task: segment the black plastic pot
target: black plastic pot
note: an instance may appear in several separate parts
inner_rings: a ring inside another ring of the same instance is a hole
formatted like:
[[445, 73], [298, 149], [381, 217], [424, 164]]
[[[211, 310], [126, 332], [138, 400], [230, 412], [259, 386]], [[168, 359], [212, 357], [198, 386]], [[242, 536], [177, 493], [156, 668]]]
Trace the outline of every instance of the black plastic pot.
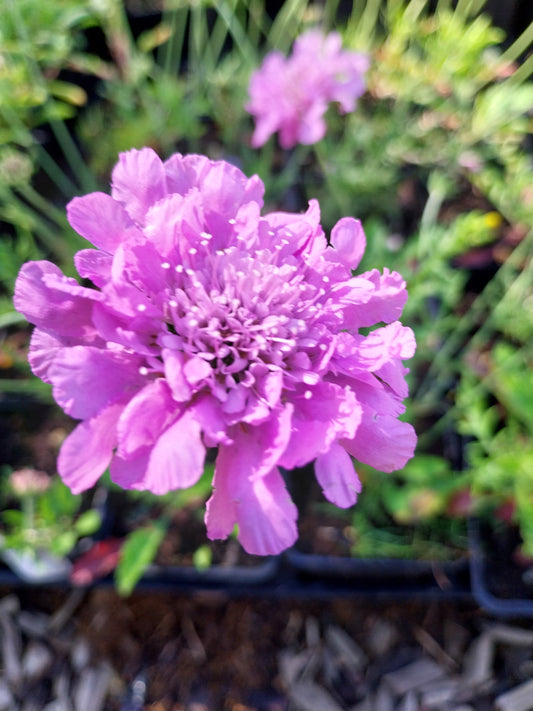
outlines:
[[494, 616], [501, 618], [533, 618], [533, 584], [527, 585], [527, 571], [512, 562], [513, 549], [518, 541], [516, 529], [502, 527], [497, 531], [477, 519], [471, 519], [469, 524], [470, 566], [472, 594], [475, 600], [483, 610]]

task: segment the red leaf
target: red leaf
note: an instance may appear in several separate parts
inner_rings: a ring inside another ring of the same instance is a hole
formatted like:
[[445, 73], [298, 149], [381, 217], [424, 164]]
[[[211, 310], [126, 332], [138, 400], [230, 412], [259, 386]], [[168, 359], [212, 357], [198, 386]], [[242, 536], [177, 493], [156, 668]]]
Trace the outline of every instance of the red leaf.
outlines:
[[70, 580], [73, 585], [85, 586], [91, 584], [92, 582], [105, 576], [116, 568], [120, 557], [123, 540], [119, 539], [109, 539], [101, 541], [97, 541], [88, 551], [83, 554], [74, 562], [70, 576]]

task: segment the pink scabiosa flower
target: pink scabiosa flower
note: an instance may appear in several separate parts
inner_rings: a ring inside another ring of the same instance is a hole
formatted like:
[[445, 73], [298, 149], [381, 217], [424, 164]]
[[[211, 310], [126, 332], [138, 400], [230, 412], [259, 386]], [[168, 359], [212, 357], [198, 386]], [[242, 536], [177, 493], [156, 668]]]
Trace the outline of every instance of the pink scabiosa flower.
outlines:
[[398, 321], [407, 296], [401, 275], [387, 270], [352, 275], [364, 252], [365, 238], [359, 221], [344, 217], [333, 227], [329, 243], [321, 227], [318, 203], [312, 200], [306, 214], [274, 213], [260, 216], [264, 186], [256, 175], [249, 179], [233, 165], [198, 155], [174, 155], [163, 163], [150, 148], [123, 153], [113, 171], [111, 196], [98, 191], [72, 200], [66, 209], [71, 226], [96, 247], [79, 251], [74, 258], [79, 275], [95, 286], [83, 286], [46, 260], [23, 265], [15, 289], [14, 305], [35, 326], [28, 359], [35, 374], [52, 385], [54, 398], [69, 415], [81, 421], [63, 443], [58, 459], [58, 472], [75, 494], [91, 487], [109, 466], [112, 480], [124, 488], [163, 493], [193, 485], [203, 473], [206, 448], [217, 448], [212, 495], [207, 504], [206, 522], [209, 538], [225, 538], [238, 523], [240, 543], [251, 554], [274, 554], [291, 545], [297, 537], [296, 512], [280, 472], [315, 462], [315, 473], [327, 499], [344, 508], [354, 504], [361, 487], [351, 457], [388, 472], [401, 467], [413, 455], [416, 439], [412, 426], [399, 420], [407, 390], [403, 360], [414, 355], [414, 334]]
[[256, 118], [256, 126], [252, 138], [252, 146], [258, 147], [264, 144], [272, 134], [278, 131], [280, 144], [283, 148], [290, 148], [298, 144], [314, 144], [325, 135], [326, 125], [323, 117], [330, 102], [338, 102], [340, 111], [346, 113], [354, 110], [357, 100], [365, 91], [364, 76], [369, 66], [369, 58], [363, 54], [342, 50], [342, 41], [339, 33], [333, 32], [325, 36], [318, 30], [310, 30], [299, 37], [295, 42], [292, 57], [286, 58], [278, 51], [269, 52], [260, 68], [252, 75], [249, 86], [249, 101], [245, 109]]

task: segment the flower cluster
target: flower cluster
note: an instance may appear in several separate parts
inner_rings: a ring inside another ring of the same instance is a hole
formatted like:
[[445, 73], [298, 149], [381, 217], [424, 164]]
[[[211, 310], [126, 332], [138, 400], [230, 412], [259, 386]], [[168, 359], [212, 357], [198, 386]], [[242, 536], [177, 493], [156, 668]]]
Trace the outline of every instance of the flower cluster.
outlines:
[[416, 439], [412, 426], [399, 420], [407, 390], [403, 360], [414, 355], [414, 334], [398, 321], [408, 294], [399, 273], [373, 270], [353, 277], [366, 246], [360, 222], [343, 217], [332, 230], [329, 243], [321, 227], [318, 203], [311, 201], [305, 214], [260, 214], [264, 186], [256, 175], [249, 179], [233, 165], [198, 155], [174, 155], [164, 163], [150, 148], [122, 153], [112, 175], [112, 195], [96, 192], [72, 200], [67, 209], [71, 226], [96, 247], [77, 252], [75, 262], [79, 275], [94, 286], [83, 286], [46, 260], [24, 264], [16, 282], [14, 305], [35, 326], [28, 359], [35, 374], [52, 385], [54, 397], [67, 414], [81, 421], [63, 443], [58, 460], [58, 472], [75, 494], [91, 487], [109, 466], [112, 480], [123, 487], [161, 493], [193, 485], [203, 473], [206, 448], [218, 448], [212, 494], [207, 504], [206, 522], [209, 538], [225, 538], [238, 523], [240, 543], [251, 553], [272, 555], [291, 545], [296, 540], [296, 509], [286, 490], [280, 467], [289, 470], [315, 461], [315, 473], [327, 499], [344, 508], [354, 503], [361, 488], [351, 457], [387, 472], [402, 467], [413, 454]]
[[246, 108], [256, 119], [256, 126], [252, 138], [252, 146], [258, 147], [264, 144], [272, 134], [279, 131], [279, 140], [282, 148], [290, 148], [297, 144], [313, 144], [320, 140], [326, 132], [324, 116], [330, 102], [338, 102], [340, 110], [346, 113], [354, 110], [357, 100], [365, 91], [364, 77], [369, 65], [368, 57], [363, 54], [342, 50], [341, 36], [334, 32], [325, 36], [318, 30], [310, 30], [300, 36], [295, 42], [292, 56], [286, 59], [280, 52], [274, 51], [267, 55], [260, 69], [253, 73], [249, 87], [249, 101]]

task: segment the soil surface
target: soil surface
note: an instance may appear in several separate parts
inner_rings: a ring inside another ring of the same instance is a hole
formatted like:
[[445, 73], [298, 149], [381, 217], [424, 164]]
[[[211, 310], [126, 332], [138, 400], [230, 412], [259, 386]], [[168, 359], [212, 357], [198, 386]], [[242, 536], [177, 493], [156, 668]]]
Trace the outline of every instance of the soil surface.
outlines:
[[[424, 654], [423, 645], [432, 639], [437, 650], [444, 647], [451, 624], [469, 638], [483, 625], [484, 616], [475, 606], [417, 602], [385, 605], [343, 600], [312, 601], [292, 600], [232, 599], [220, 594], [194, 594], [189, 596], [155, 592], [138, 592], [123, 600], [109, 587], [83, 593], [74, 603], [78, 605], [68, 622], [90, 643], [92, 663], [110, 661], [114, 677], [110, 687], [104, 711], [296, 711], [302, 708], [291, 701], [283, 664], [283, 653], [299, 654], [313, 644], [313, 635], [322, 636], [329, 628], [340, 629], [366, 654], [376, 654], [371, 649], [381, 644], [384, 652], [380, 665], [380, 676]], [[68, 603], [73, 593], [52, 590], [24, 588], [15, 592], [23, 609], [54, 614]], [[341, 709], [350, 708], [379, 682], [376, 669], [369, 666], [356, 682], [349, 678], [336, 681], [336, 701]], [[133, 687], [141, 679], [146, 686], [136, 704], [126, 702]], [[318, 671], [317, 678], [323, 682], [325, 671]]]

